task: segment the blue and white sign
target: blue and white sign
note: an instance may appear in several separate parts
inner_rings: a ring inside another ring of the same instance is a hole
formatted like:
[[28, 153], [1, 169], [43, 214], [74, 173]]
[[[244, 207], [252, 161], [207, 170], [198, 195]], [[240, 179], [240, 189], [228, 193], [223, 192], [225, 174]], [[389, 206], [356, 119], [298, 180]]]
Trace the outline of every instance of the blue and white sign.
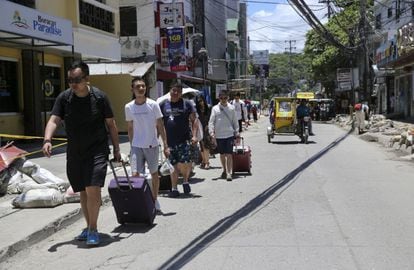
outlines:
[[20, 5], [7, 1], [0, 0], [1, 4], [0, 17], [0, 31], [11, 33], [11, 34], [27, 36], [33, 38], [54, 42], [66, 45], [73, 45], [72, 24], [70, 20], [60, 18]]

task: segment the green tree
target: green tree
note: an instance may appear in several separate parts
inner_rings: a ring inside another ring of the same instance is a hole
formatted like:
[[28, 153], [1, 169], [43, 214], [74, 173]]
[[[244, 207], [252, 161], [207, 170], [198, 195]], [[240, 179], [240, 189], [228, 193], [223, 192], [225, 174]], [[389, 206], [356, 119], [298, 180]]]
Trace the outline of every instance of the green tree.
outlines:
[[[335, 89], [336, 73], [337, 68], [351, 67], [355, 66], [357, 54], [350, 54], [330, 43], [317, 32], [312, 30], [307, 33], [304, 54], [311, 64], [310, 67], [314, 82], [315, 81], [321, 82], [322, 86], [326, 89], [328, 93], [332, 93]], [[325, 26], [335, 39], [347, 47], [355, 48], [355, 46], [359, 44], [359, 23], [360, 19], [359, 6], [359, 1], [341, 1], [337, 0], [337, 5], [342, 8], [342, 11], [334, 15]]]

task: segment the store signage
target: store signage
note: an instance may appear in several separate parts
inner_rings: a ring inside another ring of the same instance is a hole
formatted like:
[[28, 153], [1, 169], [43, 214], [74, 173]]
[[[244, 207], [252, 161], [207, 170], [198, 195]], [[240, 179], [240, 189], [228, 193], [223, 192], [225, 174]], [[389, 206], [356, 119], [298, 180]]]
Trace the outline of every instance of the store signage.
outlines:
[[184, 27], [179, 27], [177, 28], [167, 28], [167, 37], [168, 51], [170, 67], [171, 71], [186, 71], [187, 69], [185, 50], [185, 42]]
[[11, 33], [11, 34], [20, 35], [47, 41], [55, 42], [66, 45], [73, 45], [72, 25], [71, 21], [49, 15], [30, 8], [7, 1], [1, 1], [0, 18], [0, 31]]
[[352, 89], [352, 69], [350, 68], [338, 68], [337, 71], [338, 91], [347, 91]]
[[160, 24], [160, 28], [166, 28], [171, 27], [184, 26], [184, 18], [183, 7], [183, 3], [173, 3], [175, 4], [169, 3], [171, 4], [159, 4]]
[[392, 40], [388, 40], [379, 47], [376, 51], [376, 55], [375, 60], [377, 64], [384, 62], [395, 60], [397, 55], [397, 47], [393, 38]]
[[398, 54], [400, 55], [404, 55], [410, 53], [414, 48], [414, 23], [412, 22], [411, 22], [407, 24], [398, 29], [398, 38], [397, 42], [398, 48]]
[[253, 64], [256, 65], [268, 65], [269, 63], [269, 51], [267, 50], [257, 50], [253, 51]]

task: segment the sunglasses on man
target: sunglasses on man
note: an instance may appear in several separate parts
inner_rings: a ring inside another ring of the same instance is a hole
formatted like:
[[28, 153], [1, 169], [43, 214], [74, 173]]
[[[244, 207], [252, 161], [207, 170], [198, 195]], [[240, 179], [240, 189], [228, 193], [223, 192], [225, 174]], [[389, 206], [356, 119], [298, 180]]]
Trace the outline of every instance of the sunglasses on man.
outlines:
[[67, 81], [68, 81], [69, 84], [78, 84], [82, 82], [82, 80], [87, 76], [80, 76], [78, 77], [68, 77]]

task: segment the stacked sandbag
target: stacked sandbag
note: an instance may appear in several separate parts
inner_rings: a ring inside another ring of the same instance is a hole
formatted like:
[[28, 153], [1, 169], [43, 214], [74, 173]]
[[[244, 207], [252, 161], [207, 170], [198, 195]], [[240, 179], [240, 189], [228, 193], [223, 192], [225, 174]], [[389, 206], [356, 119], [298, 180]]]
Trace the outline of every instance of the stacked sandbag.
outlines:
[[[36, 164], [26, 160], [22, 165], [16, 168], [18, 170], [13, 177], [8, 188], [8, 193], [22, 193], [12, 201], [12, 206], [19, 208], [49, 207], [53, 207], [65, 203], [65, 193], [70, 186], [68, 182], [56, 176], [52, 173]], [[80, 201], [76, 196], [80, 197], [74, 194], [66, 201]]]
[[54, 207], [63, 204], [64, 198], [63, 193], [56, 189], [50, 188], [46, 189], [32, 189], [25, 192], [16, 197], [12, 202], [12, 206], [19, 208], [33, 208], [50, 207]]

